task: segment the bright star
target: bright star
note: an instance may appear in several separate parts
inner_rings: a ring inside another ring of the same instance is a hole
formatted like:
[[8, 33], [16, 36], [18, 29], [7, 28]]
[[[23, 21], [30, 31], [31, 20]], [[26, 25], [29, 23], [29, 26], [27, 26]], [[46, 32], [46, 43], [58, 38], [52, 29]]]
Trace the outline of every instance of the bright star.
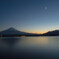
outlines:
[[47, 6], [45, 6], [44, 9], [47, 10]]

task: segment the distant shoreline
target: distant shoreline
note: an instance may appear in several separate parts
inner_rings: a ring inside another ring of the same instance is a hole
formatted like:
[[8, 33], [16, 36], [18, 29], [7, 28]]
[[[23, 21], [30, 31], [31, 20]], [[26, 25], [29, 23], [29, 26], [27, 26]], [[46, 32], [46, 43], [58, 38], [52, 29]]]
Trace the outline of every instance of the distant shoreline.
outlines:
[[[48, 35], [9, 35], [5, 36], [2, 36], [3, 37], [41, 37], [46, 36], [44, 37], [50, 36]], [[51, 36], [59, 36], [59, 35], [50, 35]], [[1, 36], [0, 36], [0, 37], [1, 37]]]

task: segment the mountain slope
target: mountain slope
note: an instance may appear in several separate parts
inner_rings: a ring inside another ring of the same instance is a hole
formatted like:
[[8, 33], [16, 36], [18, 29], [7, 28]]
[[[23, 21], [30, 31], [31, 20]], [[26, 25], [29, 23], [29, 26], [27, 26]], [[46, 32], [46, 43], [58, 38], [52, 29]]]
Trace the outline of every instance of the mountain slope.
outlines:
[[19, 31], [14, 28], [13, 29], [12, 27], [8, 29], [1, 32], [0, 33], [2, 35], [19, 35], [30, 34], [30, 33], [23, 32]]
[[55, 31], [50, 31], [42, 35], [51, 36], [59, 36], [59, 30], [53, 30]]

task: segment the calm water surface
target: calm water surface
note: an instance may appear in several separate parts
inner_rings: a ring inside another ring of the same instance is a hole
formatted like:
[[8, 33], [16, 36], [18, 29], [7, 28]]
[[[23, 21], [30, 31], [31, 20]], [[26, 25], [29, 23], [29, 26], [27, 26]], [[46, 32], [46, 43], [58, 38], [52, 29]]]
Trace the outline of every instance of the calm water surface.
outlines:
[[54, 36], [56, 37], [50, 36], [52, 37], [6, 37], [0, 38], [0, 59], [59, 59], [59, 36]]

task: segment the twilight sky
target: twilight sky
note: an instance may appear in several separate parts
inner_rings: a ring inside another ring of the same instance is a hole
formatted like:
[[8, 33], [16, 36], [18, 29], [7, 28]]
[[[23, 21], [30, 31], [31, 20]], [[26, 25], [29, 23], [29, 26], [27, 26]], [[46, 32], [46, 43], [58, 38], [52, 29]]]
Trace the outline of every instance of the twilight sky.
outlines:
[[33, 33], [43, 33], [48, 31], [53, 30], [59, 29], [59, 0], [0, 0], [0, 31], [4, 30], [8, 28], [13, 27], [21, 31]]

